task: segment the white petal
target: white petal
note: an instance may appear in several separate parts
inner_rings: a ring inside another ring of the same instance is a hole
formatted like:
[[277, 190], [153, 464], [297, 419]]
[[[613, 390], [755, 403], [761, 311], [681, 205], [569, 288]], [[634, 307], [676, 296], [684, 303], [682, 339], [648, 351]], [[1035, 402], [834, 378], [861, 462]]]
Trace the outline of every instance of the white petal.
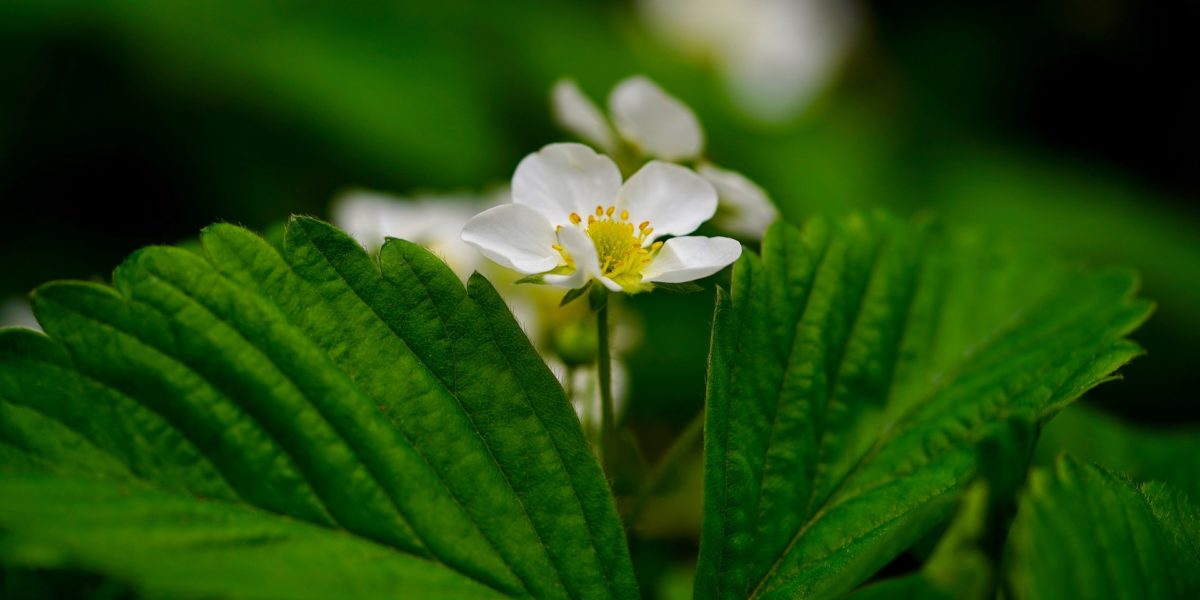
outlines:
[[[598, 431], [601, 424], [601, 412], [602, 408], [596, 369], [575, 369], [570, 384], [572, 401], [577, 414], [583, 423], [589, 430]], [[611, 386], [614, 417], [619, 419], [623, 416], [629, 393], [629, 377], [627, 368], [621, 360], [614, 358], [611, 363]], [[567, 386], [564, 367], [564, 376], [559, 379]]]
[[623, 81], [615, 87], [609, 97], [609, 111], [620, 135], [649, 155], [666, 160], [675, 161], [696, 157], [702, 152], [704, 141], [699, 123], [692, 110], [644, 76], [634, 76]]
[[370, 251], [377, 251], [388, 236], [409, 240], [417, 230], [406, 226], [411, 223], [421, 223], [424, 219], [424, 207], [389, 195], [363, 190], [352, 190], [341, 195], [333, 202], [332, 215], [334, 224], [344, 231]]
[[696, 280], [718, 272], [738, 259], [742, 251], [741, 243], [729, 238], [692, 236], [675, 238], [667, 241], [654, 259], [646, 268], [643, 274], [643, 281], [669, 283], [679, 283]]
[[372, 252], [378, 251], [387, 237], [395, 237], [423, 245], [439, 256], [464, 279], [479, 266], [479, 253], [461, 241], [462, 229], [469, 219], [491, 205], [487, 200], [468, 195], [434, 195], [419, 197], [410, 200], [365, 190], [351, 190], [335, 198], [332, 210], [333, 222]]
[[30, 329], [36, 331], [42, 331], [28, 300], [24, 298], [16, 296], [0, 301], [0, 328], [6, 328], [10, 327]]
[[704, 163], [697, 168], [698, 173], [713, 185], [718, 194], [720, 205], [713, 222], [727, 232], [752, 240], [761, 240], [766, 229], [779, 218], [778, 211], [761, 187], [739, 173], [717, 167], [709, 163]]
[[558, 81], [552, 89], [551, 102], [555, 120], [566, 130], [600, 149], [612, 153], [616, 146], [614, 135], [604, 116], [594, 102], [583, 93], [573, 80], [564, 79]]
[[512, 184], [512, 202], [539, 210], [554, 226], [569, 224], [569, 216], [573, 211], [584, 217], [593, 211], [597, 205], [611, 205], [621, 184], [620, 172], [612, 160], [584, 145], [575, 143], [560, 143], [549, 145], [523, 159], [516, 169]]
[[684, 235], [690, 233], [714, 215], [718, 204], [717, 193], [711, 184], [687, 168], [658, 161], [652, 161], [643, 167], [622, 186], [618, 194], [617, 209], [629, 211], [631, 221], [639, 224], [643, 221], [649, 221], [655, 232], [648, 241], [666, 235]]
[[603, 285], [610, 291], [618, 293], [623, 292], [624, 288], [620, 284], [609, 278], [605, 276], [598, 276], [597, 278], [600, 282]]
[[589, 236], [577, 227], [568, 225], [561, 228], [558, 232], [558, 242], [572, 258], [575, 264], [575, 271], [568, 275], [547, 275], [543, 280], [548, 284], [571, 288], [577, 288], [583, 285], [590, 279], [600, 277], [600, 267], [594, 243]]
[[783, 122], [793, 117], [819, 95], [834, 76], [858, 33], [860, 19], [854, 3], [833, 1], [766, 0], [752, 3], [754, 8], [747, 12], [743, 31], [737, 32], [737, 39], [731, 39], [717, 65], [730, 88], [735, 101], [754, 117], [767, 122]]
[[510, 204], [495, 207], [473, 217], [462, 230], [462, 240], [474, 247], [490, 259], [504, 266], [522, 273], [531, 274], [545, 272], [560, 264], [560, 257], [552, 247], [556, 242], [553, 226], [537, 211], [521, 205]]

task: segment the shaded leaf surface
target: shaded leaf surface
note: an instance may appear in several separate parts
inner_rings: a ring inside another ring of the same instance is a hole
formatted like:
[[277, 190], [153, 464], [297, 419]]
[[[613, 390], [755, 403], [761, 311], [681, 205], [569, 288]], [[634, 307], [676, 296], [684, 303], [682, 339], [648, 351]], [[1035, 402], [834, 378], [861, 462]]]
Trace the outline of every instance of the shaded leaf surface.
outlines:
[[874, 215], [812, 222], [802, 231], [782, 223], [769, 230], [760, 258], [746, 253], [735, 268], [731, 292], [719, 294], [710, 360], [706, 444], [706, 507], [696, 588], [700, 598], [829, 597], [852, 589], [952, 511], [955, 495], [972, 477], [979, 463], [973, 446], [997, 423], [1010, 418], [1039, 424], [1140, 352], [1124, 338], [1150, 312], [1147, 302], [1133, 300], [1136, 278], [1126, 271], [1080, 271], [1031, 252], [1016, 251], [982, 238]]
[[1200, 594], [1200, 509], [1179, 490], [1158, 482], [1138, 486], [1113, 473], [1064, 456], [1051, 471], [1035, 470], [1010, 534], [1009, 558], [1012, 595], [1017, 598], [1193, 598]]
[[[561, 390], [490, 285], [477, 276], [465, 288], [445, 265], [417, 245], [391, 239], [376, 261], [342, 233], [319, 221], [300, 218], [289, 224], [282, 252], [244, 229], [218, 224], [202, 234], [203, 252], [157, 247], [136, 252], [114, 272], [113, 287], [70, 282], [45, 285], [35, 293], [35, 309], [50, 339], [25, 332], [0, 332], [0, 411], [20, 416], [0, 426], [0, 463], [6, 471], [72, 474], [138, 486], [154, 483], [153, 503], [168, 493], [238, 512], [238, 523], [283, 518], [308, 523], [298, 537], [354, 539], [355, 547], [394, 561], [392, 589], [403, 590], [415, 560], [431, 569], [429, 578], [413, 579], [414, 586], [450, 581], [516, 597], [636, 597], [631, 565], [610, 492]], [[147, 546], [145, 563], [106, 547], [81, 544], [67, 548], [76, 561], [155, 586], [157, 568], [187, 560], [187, 544], [176, 554]], [[43, 497], [40, 515], [69, 514], [77, 498], [58, 489], [83, 483], [4, 478], [0, 494], [6, 504]], [[228, 566], [213, 558], [213, 569], [237, 569], [237, 553], [264, 554], [230, 530]], [[0, 527], [33, 539], [46, 532], [18, 524], [16, 513], [4, 513]], [[113, 511], [138, 511], [152, 500], [139, 498]], [[164, 532], [186, 525], [163, 519]], [[221, 594], [239, 595], [236, 585]], [[113, 523], [96, 521], [97, 531]]]

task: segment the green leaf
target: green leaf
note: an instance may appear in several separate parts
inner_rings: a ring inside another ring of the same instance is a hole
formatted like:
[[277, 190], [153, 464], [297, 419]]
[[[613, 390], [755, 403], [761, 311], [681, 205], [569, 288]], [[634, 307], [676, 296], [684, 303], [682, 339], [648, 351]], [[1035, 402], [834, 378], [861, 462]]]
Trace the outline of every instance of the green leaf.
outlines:
[[528, 275], [520, 278], [513, 283], [519, 285], [522, 284], [544, 284], [544, 274], [539, 273], [539, 274]]
[[1187, 493], [1191, 498], [1200, 498], [1200, 429], [1195, 427], [1153, 428], [1125, 423], [1085, 404], [1078, 404], [1066, 409], [1045, 427], [1038, 446], [1039, 463], [1052, 466], [1058, 454], [1065, 452], [1085, 461], [1095, 463], [1139, 481], [1156, 480], [1171, 484]]
[[957, 493], [972, 479], [978, 464], [974, 447], [996, 423], [1011, 418], [1039, 424], [1141, 351], [1123, 337], [1144, 320], [1151, 307], [1132, 298], [1137, 278], [1120, 270], [1084, 271], [971, 234], [944, 230], [935, 224], [902, 222], [880, 215], [813, 221], [802, 231], [780, 223], [767, 232], [761, 259], [746, 252], [734, 269], [732, 291], [719, 291], [710, 360], [706, 441], [706, 505], [696, 586], [698, 598], [828, 597], [849, 591], [951, 513]]
[[563, 297], [560, 302], [559, 306], [565, 306], [588, 292], [592, 287], [593, 281], [589, 280], [586, 284], [580, 287], [569, 290]]
[[602, 285], [591, 285], [588, 297], [589, 307], [593, 312], [598, 311], [606, 306], [608, 301], [608, 290]]
[[1053, 471], [1036, 470], [1031, 474], [1029, 490], [1022, 499], [1010, 536], [1009, 556], [1011, 596], [1015, 598], [1195, 598], [1200, 592], [1200, 507], [1188, 500], [1183, 493], [1161, 482], [1137, 486], [1113, 473], [1063, 456]]
[[669, 292], [679, 294], [688, 294], [700, 292], [705, 289], [694, 282], [670, 283], [659, 283], [654, 283], [654, 289], [660, 289]]
[[[62, 477], [103, 477], [94, 491], [75, 480], [0, 479], [0, 504], [23, 508], [0, 511], [0, 527], [68, 555], [73, 564], [118, 575], [147, 588], [171, 590], [172, 578], [159, 576], [195, 549], [186, 544], [156, 543], [156, 534], [190, 536], [170, 515], [193, 510], [174, 507], [203, 502], [196, 518], [230, 522], [222, 554], [206, 557], [215, 584], [228, 572], [230, 586], [204, 592], [233, 597], [255, 595], [235, 584], [247, 561], [271, 553], [256, 545], [254, 532], [306, 521], [282, 547], [276, 578], [300, 577], [347, 543], [357, 552], [387, 558], [388, 567], [339, 559], [329, 580], [377, 580], [392, 590], [451, 582], [456, 589], [482, 586], [502, 595], [549, 597], [631, 597], [637, 594], [625, 540], [610, 492], [561, 389], [487, 281], [475, 275], [466, 287], [434, 255], [410, 243], [391, 239], [375, 261], [346, 235], [319, 221], [298, 217], [289, 224], [282, 253], [249, 231], [226, 225], [211, 226], [202, 234], [203, 254], [159, 246], [138, 251], [114, 272], [114, 287], [69, 282], [45, 285], [35, 293], [35, 310], [50, 339], [26, 333], [0, 332], [0, 407], [22, 417], [0, 427], [0, 468], [14, 472], [50, 472]], [[102, 487], [134, 490], [127, 504], [114, 498], [112, 521], [79, 519], [79, 531], [51, 531], [40, 525], [75, 514], [79, 494], [113, 495]], [[127, 544], [102, 543], [104, 530], [127, 517]], [[37, 567], [37, 552], [11, 555]], [[292, 560], [287, 553], [328, 543]]]

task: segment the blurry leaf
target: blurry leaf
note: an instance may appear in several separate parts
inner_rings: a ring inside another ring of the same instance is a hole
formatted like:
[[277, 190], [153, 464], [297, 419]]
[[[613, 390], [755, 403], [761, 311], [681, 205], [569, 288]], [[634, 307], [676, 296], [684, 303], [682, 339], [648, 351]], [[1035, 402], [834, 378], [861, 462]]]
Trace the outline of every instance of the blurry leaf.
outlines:
[[920, 573], [916, 573], [905, 576], [884, 580], [867, 586], [848, 596], [848, 600], [953, 600], [955, 597], [935, 587]]
[[1064, 457], [1051, 472], [1037, 470], [1031, 474], [1029, 492], [1024, 496], [1010, 536], [1010, 585], [1013, 598], [1194, 598], [1200, 595], [1200, 508], [1179, 491], [1159, 482], [1137, 486], [1106, 470]]
[[1071, 406], [1046, 426], [1038, 446], [1038, 459], [1041, 464], [1052, 465], [1057, 455], [1063, 452], [1123, 474], [1137, 481], [1157, 480], [1172, 484], [1189, 494], [1193, 498], [1200, 498], [1200, 429], [1151, 429], [1124, 423], [1097, 410], [1082, 404]]
[[696, 588], [700, 597], [830, 597], [852, 589], [951, 512], [956, 496], [979, 466], [974, 446], [1004, 420], [1040, 423], [1141, 352], [1124, 338], [1150, 312], [1147, 302], [1132, 299], [1137, 279], [1126, 271], [1083, 272], [1034, 253], [1017, 251], [984, 238], [927, 225], [912, 225], [878, 215], [837, 221], [815, 220], [802, 232], [782, 223], [770, 229], [760, 258], [746, 253], [735, 268], [731, 293], [719, 293], [710, 367], [706, 443], [706, 510]]
[[488, 282], [476, 275], [466, 288], [444, 264], [416, 245], [391, 239], [374, 261], [349, 237], [319, 221], [299, 217], [289, 225], [282, 254], [255, 234], [226, 224], [211, 227], [202, 234], [203, 254], [159, 246], [138, 251], [114, 272], [114, 288], [68, 281], [38, 288], [34, 307], [50, 338], [11, 330], [0, 334], [0, 471], [0, 527], [5, 561], [22, 566], [74, 566], [116, 575], [143, 589], [174, 595], [339, 597], [361, 592], [437, 590], [437, 595], [571, 597], [636, 597], [632, 570], [613, 500], [564, 394]]

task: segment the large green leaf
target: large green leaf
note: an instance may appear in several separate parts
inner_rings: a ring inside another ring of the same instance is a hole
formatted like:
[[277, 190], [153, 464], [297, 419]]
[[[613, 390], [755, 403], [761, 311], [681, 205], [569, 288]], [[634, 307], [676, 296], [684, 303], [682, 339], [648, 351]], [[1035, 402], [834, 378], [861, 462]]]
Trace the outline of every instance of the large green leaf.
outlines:
[[[629, 597], [637, 594], [625, 541], [609, 490], [560, 387], [530, 345], [491, 285], [476, 275], [465, 288], [445, 265], [417, 245], [391, 239], [376, 262], [343, 233], [312, 219], [295, 219], [288, 228], [283, 253], [247, 230], [219, 224], [204, 231], [202, 252], [155, 246], [135, 253], [114, 272], [114, 287], [69, 282], [45, 285], [34, 294], [35, 311], [50, 338], [13, 330], [0, 333], [0, 465], [9, 472], [43, 473], [37, 477], [7, 476], [0, 483], [0, 528], [9, 531], [4, 548], [51, 547], [57, 552], [6, 552], [5, 557], [20, 564], [68, 564], [115, 574], [145, 588], [251, 597], [273, 590], [328, 598], [331, 582], [360, 581], [365, 591], [451, 584], [448, 595], [473, 586], [516, 597]], [[268, 580], [242, 588], [247, 563], [262, 559], [279, 567]], [[194, 559], [203, 563], [205, 577], [170, 577]], [[88, 497], [104, 498], [95, 515], [79, 514]], [[320, 567], [344, 571], [313, 575]]]
[[977, 236], [947, 232], [932, 224], [907, 224], [883, 216], [811, 221], [803, 232], [781, 223], [768, 232], [761, 259], [747, 253], [735, 268], [731, 293], [719, 295], [710, 360], [706, 447], [706, 506], [696, 587], [698, 597], [826, 597], [850, 590], [949, 514], [958, 491], [970, 480], [978, 464], [973, 446], [992, 425], [1006, 418], [1040, 423], [1140, 352], [1136, 345], [1123, 339], [1150, 312], [1147, 302], [1132, 300], [1136, 277], [1118, 269], [1087, 272]]
[[1034, 470], [1010, 534], [1009, 554], [1011, 595], [1015, 598], [1126, 598], [1131, 599], [1194, 598], [1200, 596], [1200, 508], [1179, 491], [1165, 484], [1154, 482], [1138, 486], [1108, 471], [1063, 457], [1052, 471]]

